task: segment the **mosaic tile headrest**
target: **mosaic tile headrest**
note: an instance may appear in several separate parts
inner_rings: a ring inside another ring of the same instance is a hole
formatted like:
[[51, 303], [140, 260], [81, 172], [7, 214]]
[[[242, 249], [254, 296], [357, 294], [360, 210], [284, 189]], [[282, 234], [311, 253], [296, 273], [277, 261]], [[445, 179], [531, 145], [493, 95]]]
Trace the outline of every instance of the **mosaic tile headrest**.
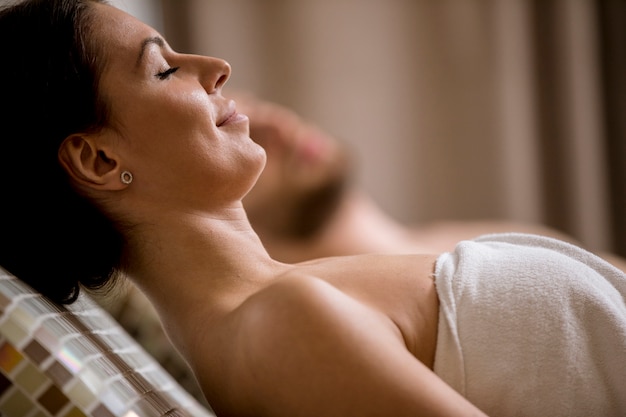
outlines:
[[54, 304], [0, 267], [0, 416], [15, 417], [114, 417], [149, 417], [172, 416], [206, 417], [215, 416], [195, 400], [100, 307], [83, 293], [76, 303], [67, 308]]

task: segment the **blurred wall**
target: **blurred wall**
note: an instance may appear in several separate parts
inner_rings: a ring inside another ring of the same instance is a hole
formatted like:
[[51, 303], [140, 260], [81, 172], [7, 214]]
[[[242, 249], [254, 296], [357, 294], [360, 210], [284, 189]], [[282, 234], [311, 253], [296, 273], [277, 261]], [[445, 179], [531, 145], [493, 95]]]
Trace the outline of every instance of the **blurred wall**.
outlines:
[[[305, 116], [320, 123], [332, 132], [349, 142], [361, 164], [359, 179], [381, 204], [402, 220], [412, 221], [452, 217], [490, 217], [506, 215], [505, 179], [491, 174], [496, 158], [482, 157], [485, 151], [493, 153], [496, 128], [493, 118], [497, 86], [493, 81], [494, 49], [488, 3], [446, 2], [404, 0], [274, 1], [238, 0], [228, 1], [186, 1], [189, 11], [187, 29], [193, 34], [182, 47], [195, 52], [223, 57], [233, 65], [232, 86], [252, 90], [265, 97], [293, 106]], [[463, 200], [462, 208], [452, 202]], [[534, 213], [521, 213], [532, 218]]]
[[[441, 219], [502, 218], [545, 223], [571, 234], [591, 249], [608, 249], [624, 238], [623, 182], [612, 181], [625, 159], [623, 131], [607, 132], [607, 92], [615, 89], [606, 79], [603, 15], [624, 16], [624, 2], [579, 0], [163, 0], [152, 4], [162, 7], [163, 31], [172, 46], [180, 51], [218, 56], [230, 62], [234, 70], [229, 87], [254, 91], [258, 95], [290, 106], [344, 140], [351, 146], [359, 163], [357, 180], [389, 212], [402, 221], [415, 222]], [[623, 50], [623, 35], [612, 50]], [[615, 27], [626, 21], [617, 18]]]

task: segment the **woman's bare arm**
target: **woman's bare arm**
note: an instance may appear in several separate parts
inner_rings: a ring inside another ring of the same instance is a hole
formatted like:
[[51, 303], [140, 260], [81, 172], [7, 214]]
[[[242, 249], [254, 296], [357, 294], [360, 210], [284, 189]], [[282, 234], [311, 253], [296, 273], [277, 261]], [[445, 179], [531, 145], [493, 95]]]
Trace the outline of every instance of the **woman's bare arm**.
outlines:
[[[324, 281], [308, 277], [297, 277], [284, 280], [259, 293], [242, 306], [238, 342], [229, 356], [232, 363], [231, 379], [237, 382], [220, 400], [227, 408], [234, 407], [239, 411], [234, 415], [275, 416], [395, 416], [485, 416], [482, 412], [448, 386], [408, 351], [396, 326], [384, 315], [349, 297]], [[218, 412], [221, 404], [215, 404]]]

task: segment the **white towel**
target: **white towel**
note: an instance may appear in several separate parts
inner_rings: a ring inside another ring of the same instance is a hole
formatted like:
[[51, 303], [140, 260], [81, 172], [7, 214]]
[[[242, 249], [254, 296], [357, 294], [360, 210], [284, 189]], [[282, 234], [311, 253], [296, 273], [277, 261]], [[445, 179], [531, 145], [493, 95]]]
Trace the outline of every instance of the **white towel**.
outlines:
[[524, 234], [486, 235], [475, 240], [460, 242], [454, 252], [441, 255], [437, 262], [435, 280], [440, 301], [439, 330], [434, 369], [441, 378], [489, 415], [501, 417], [510, 416], [556, 417], [561, 416], [626, 416], [626, 275], [598, 257], [577, 247], [554, 239]]

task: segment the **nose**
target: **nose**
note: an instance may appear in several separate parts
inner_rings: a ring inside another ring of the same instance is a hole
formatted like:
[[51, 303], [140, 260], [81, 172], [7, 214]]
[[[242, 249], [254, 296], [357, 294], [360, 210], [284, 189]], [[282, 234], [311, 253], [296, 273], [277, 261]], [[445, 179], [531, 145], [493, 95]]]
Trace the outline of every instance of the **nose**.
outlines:
[[220, 92], [223, 86], [229, 78], [231, 73], [231, 67], [229, 63], [221, 59], [212, 57], [200, 57], [201, 61], [201, 65], [200, 80], [207, 93], [211, 94]]

